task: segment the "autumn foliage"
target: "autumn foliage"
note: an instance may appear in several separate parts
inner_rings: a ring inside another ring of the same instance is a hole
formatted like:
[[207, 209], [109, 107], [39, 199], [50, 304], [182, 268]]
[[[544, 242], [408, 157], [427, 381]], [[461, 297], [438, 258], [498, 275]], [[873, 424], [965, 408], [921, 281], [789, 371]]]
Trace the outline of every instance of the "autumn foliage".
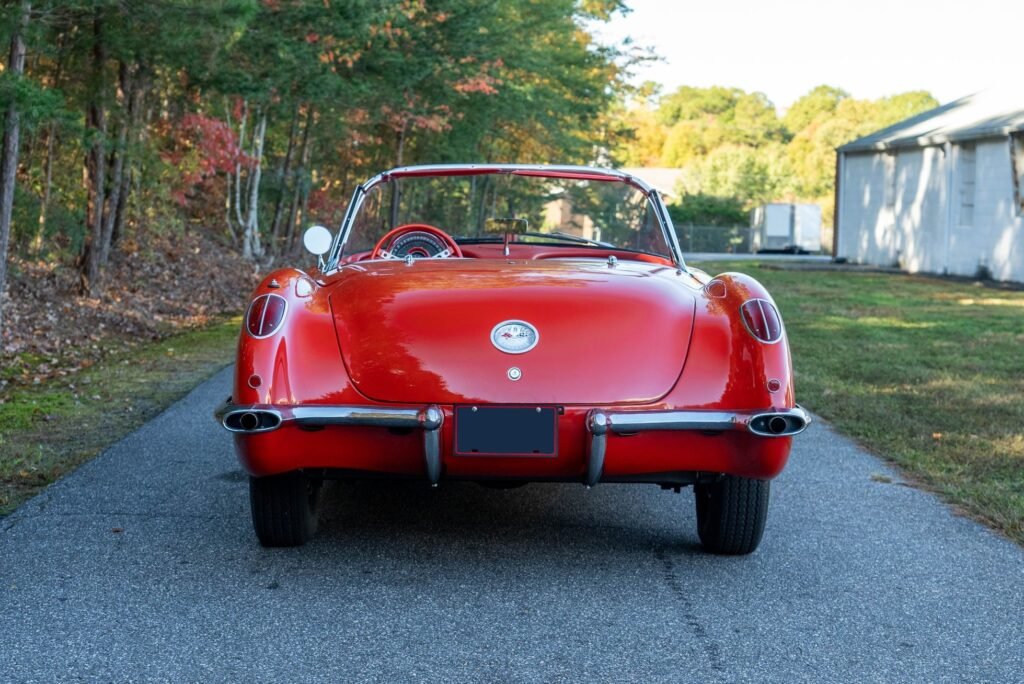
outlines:
[[[7, 116], [17, 116], [22, 136], [11, 172], [10, 221], [0, 221], [0, 237], [9, 238], [18, 296], [33, 282], [49, 282], [54, 300], [76, 297], [99, 309], [135, 290], [124, 278], [146, 273], [155, 245], [188, 239], [222, 261], [243, 257], [253, 273], [297, 256], [302, 228], [314, 222], [336, 226], [356, 183], [394, 165], [463, 161], [592, 163], [605, 154], [600, 123], [620, 91], [628, 56], [595, 41], [591, 28], [623, 8], [618, 0], [436, 0], [349, 0], [206, 0], [202, 2], [141, 2], [116, 0], [22, 0], [0, 5], [0, 39], [24, 50], [24, 69], [0, 57], [0, 87]], [[0, 328], [0, 350], [25, 350], [35, 324], [20, 304], [10, 330]], [[0, 314], [5, 301], [0, 267]], [[40, 268], [60, 277], [42, 278]]]
[[178, 126], [166, 136], [169, 147], [160, 152], [161, 160], [179, 172], [176, 184], [171, 190], [172, 197], [177, 204], [183, 207], [187, 206], [189, 197], [205, 180], [220, 174], [232, 173], [239, 164], [248, 170], [256, 160], [241, 150], [236, 133], [226, 121], [198, 113], [188, 113], [183, 116]]

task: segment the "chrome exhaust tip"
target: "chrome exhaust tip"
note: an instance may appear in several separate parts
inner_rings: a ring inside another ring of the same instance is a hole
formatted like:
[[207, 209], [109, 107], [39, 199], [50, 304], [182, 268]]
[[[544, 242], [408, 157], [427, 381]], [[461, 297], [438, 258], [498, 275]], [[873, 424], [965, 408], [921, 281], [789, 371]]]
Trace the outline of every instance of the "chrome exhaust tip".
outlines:
[[759, 414], [751, 418], [748, 424], [749, 431], [759, 436], [778, 437], [792, 436], [804, 431], [811, 422], [809, 414], [800, 407], [796, 407], [792, 410]]
[[225, 414], [221, 422], [224, 428], [235, 433], [247, 434], [265, 432], [277, 429], [282, 424], [282, 417], [277, 411], [265, 410], [238, 410]]

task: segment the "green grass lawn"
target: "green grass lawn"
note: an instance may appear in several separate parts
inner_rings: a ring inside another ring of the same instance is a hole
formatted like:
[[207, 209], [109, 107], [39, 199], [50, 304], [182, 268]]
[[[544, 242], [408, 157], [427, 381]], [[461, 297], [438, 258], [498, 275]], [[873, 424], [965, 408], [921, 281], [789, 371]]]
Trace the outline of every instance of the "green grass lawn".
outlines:
[[748, 263], [696, 264], [712, 274], [727, 270], [747, 272], [767, 286], [781, 309], [792, 349], [798, 401], [871, 450], [899, 465], [911, 480], [937, 492], [973, 516], [987, 522], [1024, 545], [1024, 291], [1003, 290], [937, 278], [844, 271], [801, 271]]
[[102, 361], [79, 373], [40, 384], [11, 390], [0, 405], [0, 516], [9, 513], [22, 502], [150, 419], [212, 374], [232, 361], [241, 320], [234, 319], [111, 354]]

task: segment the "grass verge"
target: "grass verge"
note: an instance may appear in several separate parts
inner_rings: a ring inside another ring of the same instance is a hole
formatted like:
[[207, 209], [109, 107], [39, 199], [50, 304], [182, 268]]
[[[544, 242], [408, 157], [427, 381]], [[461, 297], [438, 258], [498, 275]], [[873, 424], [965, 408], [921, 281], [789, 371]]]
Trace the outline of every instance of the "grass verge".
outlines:
[[236, 318], [217, 323], [199, 330], [183, 333], [114, 353], [89, 368], [66, 378], [50, 380], [39, 385], [13, 389], [0, 406], [0, 515], [8, 514], [21, 503], [155, 416], [202, 381], [231, 362], [241, 320]]
[[938, 278], [845, 271], [802, 271], [754, 263], [697, 263], [711, 274], [729, 270], [749, 273], [767, 286], [781, 308], [792, 348], [798, 400], [868, 448], [899, 465], [909, 477], [1024, 545], [1024, 293]]

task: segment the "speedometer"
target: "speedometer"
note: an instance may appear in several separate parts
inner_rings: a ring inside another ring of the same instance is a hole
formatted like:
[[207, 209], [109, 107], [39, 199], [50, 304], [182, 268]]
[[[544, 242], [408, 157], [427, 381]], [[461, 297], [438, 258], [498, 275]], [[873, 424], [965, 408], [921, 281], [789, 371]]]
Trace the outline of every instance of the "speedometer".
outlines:
[[411, 231], [400, 236], [392, 243], [390, 251], [395, 258], [403, 259], [408, 256], [415, 258], [432, 258], [446, 251], [446, 245], [440, 238], [429, 233], [421, 231]]

